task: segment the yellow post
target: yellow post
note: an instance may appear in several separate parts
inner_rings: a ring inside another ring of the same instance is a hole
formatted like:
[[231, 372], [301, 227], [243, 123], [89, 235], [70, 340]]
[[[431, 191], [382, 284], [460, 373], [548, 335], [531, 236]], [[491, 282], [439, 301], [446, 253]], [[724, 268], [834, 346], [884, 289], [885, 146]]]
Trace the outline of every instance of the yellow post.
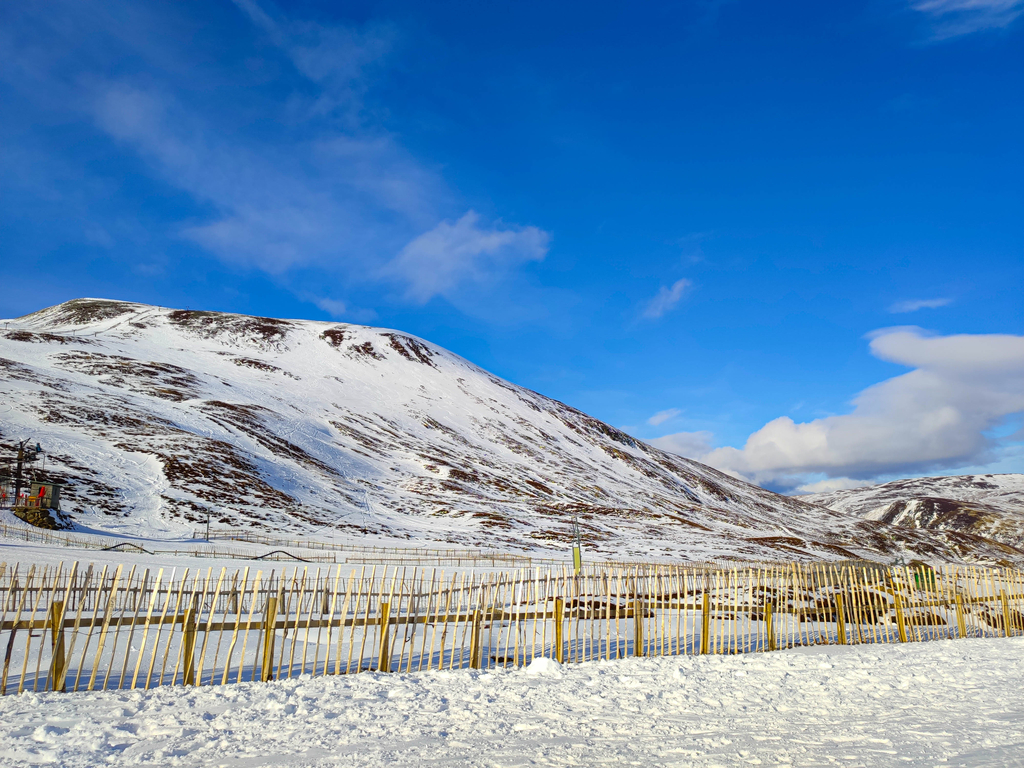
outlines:
[[470, 668], [475, 669], [480, 669], [482, 665], [481, 630], [482, 628], [482, 611], [478, 609], [474, 611], [472, 620], [471, 643]]
[[702, 625], [700, 651], [701, 655], [709, 653], [710, 633], [710, 595], [706, 592], [703, 596], [702, 609]]
[[899, 594], [894, 591], [894, 602], [899, 636], [900, 642], [905, 643], [908, 641], [906, 627], [904, 621], [902, 602]]
[[556, 597], [554, 603], [555, 658], [560, 663], [564, 663], [563, 633], [564, 611], [564, 599], [560, 597]]
[[1003, 612], [1003, 623], [1004, 635], [1010, 638], [1013, 634], [1013, 628], [1007, 594], [1005, 590], [1000, 590], [1000, 594]]
[[634, 656], [645, 656], [644, 639], [643, 614], [643, 607], [640, 599], [635, 599], [633, 604], [634, 620]]
[[956, 607], [956, 616], [959, 636], [962, 640], [967, 637], [965, 618], [962, 600], [962, 595], [957, 594], [955, 599]]
[[379, 606], [380, 640], [380, 649], [377, 670], [383, 672], [390, 672], [390, 604], [387, 602], [381, 602]]
[[847, 643], [845, 620], [843, 605], [842, 595], [837, 593], [835, 596], [837, 620], [838, 639], [838, 643], [842, 645], [848, 644]]
[[184, 668], [184, 679], [183, 681], [185, 685], [195, 685], [195, 659], [196, 625], [195, 608], [190, 608], [186, 610], [183, 621], [183, 646]]
[[50, 672], [51, 690], [65, 692], [65, 675], [66, 669], [65, 646], [65, 638], [63, 626], [65, 601], [56, 601], [51, 604], [49, 617], [51, 629], [51, 636], [52, 658]]
[[774, 629], [774, 619], [772, 606], [770, 602], [765, 604], [765, 612], [766, 630], [768, 641], [768, 650], [772, 651], [776, 650], [776, 639]]
[[276, 619], [278, 607], [278, 597], [268, 597], [263, 625], [262, 662], [260, 680], [265, 682], [273, 679], [273, 661], [275, 642]]

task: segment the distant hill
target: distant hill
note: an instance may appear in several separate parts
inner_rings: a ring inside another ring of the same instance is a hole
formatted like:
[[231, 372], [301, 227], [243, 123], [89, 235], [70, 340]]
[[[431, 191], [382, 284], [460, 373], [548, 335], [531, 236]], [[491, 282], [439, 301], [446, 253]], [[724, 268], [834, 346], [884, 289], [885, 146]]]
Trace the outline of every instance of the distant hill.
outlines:
[[81, 298], [9, 322], [0, 339], [0, 450], [9, 455], [16, 440], [29, 438], [45, 447], [47, 472], [68, 482], [64, 505], [79, 528], [156, 538], [186, 535], [211, 516], [214, 527], [273, 531], [364, 543], [453, 544], [536, 551], [566, 548], [574, 515], [578, 516], [587, 550], [624, 558], [741, 559], [868, 558], [890, 560], [899, 552], [932, 559], [1024, 559], [1020, 551], [961, 531], [925, 531], [857, 518], [759, 488], [687, 459], [658, 450], [573, 408], [500, 379], [445, 349], [398, 331], [354, 325], [170, 309], [110, 300]]
[[801, 496], [797, 498], [865, 519], [911, 528], [968, 533], [988, 538], [1019, 548], [1024, 548], [1024, 474], [987, 474], [898, 480], [875, 486]]

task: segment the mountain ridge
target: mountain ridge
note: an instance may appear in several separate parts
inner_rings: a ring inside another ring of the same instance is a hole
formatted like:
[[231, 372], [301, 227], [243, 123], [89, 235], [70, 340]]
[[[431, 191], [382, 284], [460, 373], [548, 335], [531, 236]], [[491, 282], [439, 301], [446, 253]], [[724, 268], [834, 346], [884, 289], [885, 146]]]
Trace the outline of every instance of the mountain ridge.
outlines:
[[439, 346], [401, 331], [348, 324], [174, 309], [104, 299], [77, 299], [10, 321], [0, 340], [3, 397], [11, 408], [0, 416], [0, 448], [5, 451], [29, 433], [47, 446], [50, 473], [68, 480], [68, 505], [78, 528], [145, 536], [182, 536], [211, 518], [215, 524], [383, 542], [436, 543], [532, 550], [565, 548], [573, 517], [578, 517], [587, 549], [621, 557], [656, 557], [773, 559], [850, 558], [890, 559], [903, 553], [934, 559], [1014, 560], [1024, 555], [1016, 548], [957, 531], [927, 532], [854, 517], [766, 491], [694, 461], [661, 451], [563, 403], [503, 380]]
[[876, 521], [917, 529], [956, 531], [978, 535], [1016, 547], [1024, 547], [1024, 475], [1012, 473], [913, 478], [897, 480], [873, 486], [810, 495], [799, 497], [837, 511]]

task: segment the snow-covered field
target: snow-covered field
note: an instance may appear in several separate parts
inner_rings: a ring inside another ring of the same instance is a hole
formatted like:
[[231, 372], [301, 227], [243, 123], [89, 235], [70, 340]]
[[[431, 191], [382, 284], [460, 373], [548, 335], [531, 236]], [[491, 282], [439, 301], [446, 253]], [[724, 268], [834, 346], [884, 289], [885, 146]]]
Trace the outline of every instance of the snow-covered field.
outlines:
[[0, 701], [0, 761], [3, 765], [362, 766], [733, 766], [737, 765], [948, 766], [1024, 766], [1024, 638], [916, 643], [898, 646], [822, 647], [737, 656], [679, 657], [592, 663], [562, 667], [543, 659], [527, 670], [434, 672], [406, 675], [360, 675], [198, 689], [164, 688], [149, 691], [8, 696]]

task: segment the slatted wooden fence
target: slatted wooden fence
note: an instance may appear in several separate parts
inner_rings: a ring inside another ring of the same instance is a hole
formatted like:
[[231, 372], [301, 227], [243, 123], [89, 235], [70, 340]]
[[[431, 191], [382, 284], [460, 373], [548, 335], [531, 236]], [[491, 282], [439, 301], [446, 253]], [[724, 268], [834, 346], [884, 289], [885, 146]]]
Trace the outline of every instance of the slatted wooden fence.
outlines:
[[374, 670], [391, 672], [520, 666], [542, 655], [567, 663], [632, 656], [757, 652], [803, 645], [881, 643], [1008, 635], [1024, 632], [1024, 573], [1015, 570], [956, 567], [910, 569], [850, 564], [798, 564], [722, 569], [654, 565], [623, 568], [590, 568], [578, 577], [563, 569], [534, 569], [495, 573], [451, 573], [435, 568], [377, 566], [349, 571], [302, 566], [284, 570], [186, 571], [119, 566], [92, 567], [76, 563], [45, 568], [0, 565], [0, 652], [4, 653], [0, 692], [142, 688], [172, 684], [206, 685]]

